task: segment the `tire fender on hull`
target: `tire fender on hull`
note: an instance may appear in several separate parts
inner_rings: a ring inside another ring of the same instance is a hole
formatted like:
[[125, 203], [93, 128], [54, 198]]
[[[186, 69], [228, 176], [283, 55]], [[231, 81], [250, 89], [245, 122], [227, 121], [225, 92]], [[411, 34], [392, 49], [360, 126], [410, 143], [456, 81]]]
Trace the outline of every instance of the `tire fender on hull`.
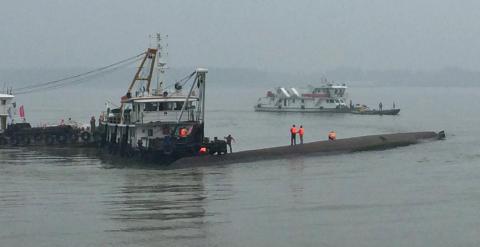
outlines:
[[89, 141], [90, 139], [90, 133], [88, 132], [85, 132], [81, 133], [81, 139], [85, 142]]

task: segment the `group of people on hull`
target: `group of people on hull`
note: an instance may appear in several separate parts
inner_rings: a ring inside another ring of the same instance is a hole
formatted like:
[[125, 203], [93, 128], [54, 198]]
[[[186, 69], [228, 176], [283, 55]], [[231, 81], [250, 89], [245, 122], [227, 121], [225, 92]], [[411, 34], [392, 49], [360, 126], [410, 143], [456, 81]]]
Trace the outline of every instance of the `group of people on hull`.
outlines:
[[[297, 144], [296, 139], [297, 133], [298, 135], [300, 140], [300, 144], [303, 144], [303, 139], [305, 132], [305, 131], [302, 124], [300, 126], [297, 131], [296, 125], [295, 124], [290, 128], [291, 138], [291, 146], [293, 146]], [[335, 140], [336, 140], [336, 132], [332, 130], [333, 131], [330, 131], [328, 135], [328, 139], [332, 141]]]

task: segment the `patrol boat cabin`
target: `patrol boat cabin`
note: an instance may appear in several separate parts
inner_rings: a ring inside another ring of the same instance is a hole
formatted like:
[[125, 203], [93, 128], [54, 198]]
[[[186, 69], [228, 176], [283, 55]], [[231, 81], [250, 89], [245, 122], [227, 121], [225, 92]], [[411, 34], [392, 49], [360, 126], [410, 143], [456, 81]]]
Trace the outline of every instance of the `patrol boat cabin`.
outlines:
[[[166, 67], [166, 63], [162, 61], [162, 45], [157, 47], [148, 49], [126, 94], [121, 100], [121, 107], [111, 110], [107, 108], [105, 122], [102, 128], [105, 128], [103, 138], [109, 152], [118, 153], [123, 156], [132, 156], [139, 155], [144, 159], [153, 160], [160, 163], [168, 163], [182, 157], [197, 155], [204, 138], [205, 80], [208, 71], [200, 68], [181, 80], [171, 85], [164, 86], [163, 77]], [[155, 77], [157, 81], [157, 89], [151, 89], [150, 84]]]
[[325, 84], [325, 85], [317, 87], [309, 86], [308, 89], [301, 91], [295, 88], [290, 88], [280, 87], [276, 88], [274, 92], [268, 91], [265, 97], [259, 98], [256, 105], [254, 107], [255, 111], [284, 112], [349, 112], [350, 110], [346, 102], [346, 92], [347, 86], [344, 84], [341, 85], [330, 83]]

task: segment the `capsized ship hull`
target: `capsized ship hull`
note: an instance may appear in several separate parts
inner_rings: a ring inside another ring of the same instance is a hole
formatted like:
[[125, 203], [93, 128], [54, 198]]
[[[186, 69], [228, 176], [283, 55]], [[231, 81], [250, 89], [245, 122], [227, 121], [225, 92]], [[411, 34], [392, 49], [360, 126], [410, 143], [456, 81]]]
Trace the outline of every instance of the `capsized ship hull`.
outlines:
[[365, 136], [341, 139], [333, 141], [320, 141], [308, 143], [302, 145], [290, 146], [285, 146], [244, 151], [231, 154], [216, 156], [209, 155], [205, 156], [199, 156], [179, 159], [168, 167], [173, 169], [202, 166], [221, 165], [252, 162], [266, 160], [273, 160], [280, 159], [303, 156], [316, 156], [338, 154], [372, 150], [380, 150], [416, 144], [422, 141], [442, 139], [446, 136], [443, 131], [438, 133], [431, 131], [427, 132], [416, 132], [376, 135]]

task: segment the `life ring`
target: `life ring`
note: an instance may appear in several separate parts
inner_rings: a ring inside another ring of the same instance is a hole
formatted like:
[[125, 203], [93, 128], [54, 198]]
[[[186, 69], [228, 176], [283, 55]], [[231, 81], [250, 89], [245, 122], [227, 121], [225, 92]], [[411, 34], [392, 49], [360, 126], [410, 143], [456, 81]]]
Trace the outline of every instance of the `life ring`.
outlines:
[[47, 135], [45, 138], [45, 143], [48, 145], [50, 145], [54, 144], [55, 140], [55, 136], [51, 135]]
[[89, 141], [90, 139], [90, 133], [88, 132], [85, 132], [81, 133], [81, 139], [85, 142]]
[[34, 135], [34, 138], [33, 138], [35, 142], [35, 143], [39, 143], [43, 140], [43, 136], [40, 134]]
[[24, 145], [29, 145], [31, 142], [30, 137], [26, 135], [24, 136], [22, 136], [21, 139], [21, 144]]
[[79, 139], [79, 138], [78, 134], [74, 133], [72, 133], [69, 138], [70, 142], [73, 143], [77, 143]]
[[56, 141], [61, 144], [65, 144], [67, 141], [67, 136], [63, 134], [60, 134], [56, 136]]

